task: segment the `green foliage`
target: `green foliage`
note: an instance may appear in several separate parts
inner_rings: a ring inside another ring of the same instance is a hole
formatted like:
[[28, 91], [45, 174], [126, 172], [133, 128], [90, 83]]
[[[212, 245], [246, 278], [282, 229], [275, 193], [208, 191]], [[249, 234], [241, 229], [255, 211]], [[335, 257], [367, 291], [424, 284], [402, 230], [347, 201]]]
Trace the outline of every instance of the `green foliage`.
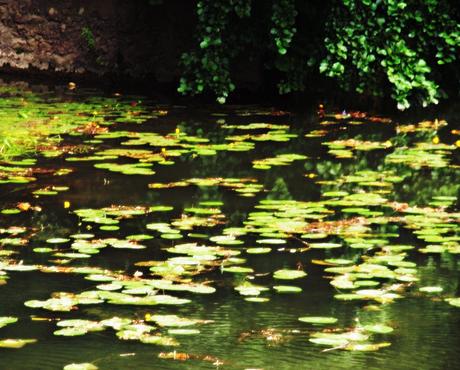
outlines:
[[273, 26], [270, 31], [276, 46], [278, 53], [282, 55], [286, 54], [293, 37], [296, 31], [295, 24], [295, 18], [297, 15], [297, 11], [295, 7], [295, 0], [280, 0], [273, 2], [273, 13], [271, 18], [273, 23]]
[[382, 95], [382, 84], [384, 80], [389, 82], [392, 91], [391, 95], [401, 109], [409, 108], [411, 98], [417, 94], [424, 106], [437, 103], [440, 96], [440, 89], [435, 80], [433, 71], [437, 65], [453, 62], [459, 50], [460, 40], [460, 26], [450, 15], [450, 10], [447, 2], [442, 0], [383, 0], [378, 2], [367, 0], [342, 0], [342, 4], [335, 8], [329, 22], [330, 35], [325, 38], [327, 57], [321, 62], [320, 70], [329, 76], [337, 78], [347, 90], [355, 90], [359, 93], [367, 92], [378, 95]]
[[240, 54], [247, 59], [254, 55], [264, 62], [265, 67], [278, 71], [281, 79], [277, 86], [281, 94], [304, 90], [307, 80], [319, 71], [325, 75], [336, 79], [344, 89], [362, 94], [382, 96], [389, 93], [400, 109], [408, 108], [416, 98], [423, 105], [436, 104], [444, 94], [439, 86], [441, 65], [454, 63], [460, 47], [460, 26], [455, 17], [455, 13], [447, 0], [340, 0], [329, 2], [308, 2], [289, 0], [199, 0], [197, 4], [197, 45], [195, 49], [183, 54], [181, 63], [184, 71], [178, 91], [184, 94], [197, 94], [207, 91], [213, 92], [221, 104], [235, 88], [231, 73], [234, 61]]
[[87, 46], [90, 50], [94, 50], [96, 46], [95, 37], [90, 27], [84, 26], [81, 31], [81, 36], [82, 38], [85, 42]]
[[219, 103], [225, 103], [229, 93], [235, 88], [230, 76], [230, 60], [235, 57], [238, 51], [236, 47], [230, 38], [225, 39], [227, 30], [229, 26], [230, 17], [234, 14], [239, 18], [249, 17], [251, 10], [251, 0], [229, 0], [223, 1], [203, 0], [197, 2], [197, 10], [198, 24], [197, 29], [199, 45], [197, 49], [182, 56], [182, 64], [185, 69], [184, 75], [181, 79], [178, 91], [182, 93], [192, 93], [190, 94], [202, 93], [205, 89], [209, 89], [217, 95], [217, 99]]
[[[301, 3], [293, 1], [280, 0], [273, 2], [272, 10], [270, 35], [274, 41], [275, 47], [274, 53], [270, 54], [267, 58], [273, 58], [273, 63], [270, 67], [281, 74], [277, 87], [280, 94], [285, 94], [300, 91], [304, 91], [308, 75], [314, 72], [315, 60], [320, 59], [318, 53], [320, 50], [317, 46], [322, 40], [316, 36], [321, 32], [321, 24], [317, 20], [323, 18], [322, 14], [318, 14], [318, 7], [311, 7], [311, 4]], [[309, 30], [304, 27], [311, 27]], [[315, 28], [310, 26], [314, 24]], [[297, 23], [299, 30], [296, 28]]]

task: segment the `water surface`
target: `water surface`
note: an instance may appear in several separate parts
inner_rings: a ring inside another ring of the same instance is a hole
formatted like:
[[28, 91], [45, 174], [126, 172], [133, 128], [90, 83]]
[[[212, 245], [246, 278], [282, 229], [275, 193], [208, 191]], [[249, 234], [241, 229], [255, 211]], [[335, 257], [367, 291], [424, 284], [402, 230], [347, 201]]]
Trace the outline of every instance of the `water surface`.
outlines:
[[[458, 121], [428, 120], [401, 123], [394, 119], [355, 112], [323, 112], [298, 116], [274, 108], [247, 106], [203, 108], [168, 105], [139, 96], [114, 95], [87, 89], [67, 90], [63, 87], [42, 89], [3, 85], [1, 133], [23, 149], [19, 157], [11, 150], [0, 165], [0, 278], [0, 317], [17, 317], [18, 321], [0, 328], [0, 339], [35, 339], [21, 348], [0, 348], [0, 369], [59, 369], [70, 363], [92, 363], [101, 369], [416, 369], [457, 368], [460, 339], [459, 279], [459, 137]], [[55, 335], [61, 320], [91, 319], [100, 329], [76, 336]], [[164, 323], [159, 315], [174, 315], [198, 322], [179, 328], [200, 330], [188, 333], [175, 332], [179, 323]], [[305, 316], [334, 317], [336, 323], [319, 325], [298, 321]], [[348, 338], [326, 346], [311, 340], [330, 333]], [[124, 318], [129, 322], [117, 328], [99, 323], [112, 317]], [[38, 136], [33, 142], [7, 130], [12, 124], [24, 130], [26, 137]], [[158, 301], [133, 301], [127, 304], [127, 297], [160, 297]], [[279, 293], [274, 286], [298, 287], [300, 292]], [[375, 333], [368, 325], [384, 325], [390, 333]], [[91, 274], [108, 276], [112, 283], [90, 280]], [[296, 279], [278, 279], [279, 270], [296, 275]], [[160, 344], [141, 343], [155, 335], [162, 339]], [[43, 303], [52, 297], [60, 299], [61, 306]], [[81, 303], [76, 296], [95, 298], [94, 302]], [[36, 134], [47, 124], [49, 136]], [[123, 292], [125, 300], [109, 295]], [[65, 306], [63, 296], [75, 301]], [[100, 270], [82, 272], [82, 266]], [[146, 291], [129, 292], [134, 286]], [[126, 324], [134, 331], [128, 337]], [[150, 333], [142, 325], [152, 325]]]

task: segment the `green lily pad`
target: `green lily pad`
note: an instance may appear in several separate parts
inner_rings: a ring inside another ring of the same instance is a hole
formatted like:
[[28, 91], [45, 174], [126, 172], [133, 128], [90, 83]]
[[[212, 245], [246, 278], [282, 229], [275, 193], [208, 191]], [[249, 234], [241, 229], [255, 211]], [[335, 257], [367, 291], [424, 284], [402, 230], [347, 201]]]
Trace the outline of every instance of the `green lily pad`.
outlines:
[[246, 249], [246, 253], [251, 254], [266, 254], [271, 252], [271, 248], [265, 248], [261, 247], [259, 248], [250, 248]]
[[265, 303], [269, 301], [269, 298], [261, 297], [247, 297], [246, 296], [245, 301], [256, 303]]
[[240, 266], [232, 266], [228, 267], [224, 267], [223, 270], [223, 271], [227, 272], [236, 273], [253, 273], [254, 271], [252, 268]]
[[146, 234], [137, 234], [133, 235], [129, 235], [125, 238], [128, 240], [139, 241], [144, 240], [148, 240], [153, 239], [153, 236]]
[[182, 239], [184, 237], [179, 233], [164, 233], [159, 236], [163, 239], [167, 239], [172, 240]]
[[38, 341], [35, 339], [2, 339], [4, 340], [0, 340], [0, 348], [14, 348], [16, 349], [24, 347], [26, 344], [30, 344]]
[[21, 210], [14, 208], [12, 209], [4, 209], [0, 211], [1, 215], [2, 214], [8, 215], [17, 214], [21, 212]]
[[384, 348], [389, 346], [392, 344], [389, 342], [383, 342], [381, 343], [350, 343], [346, 345], [344, 349], [350, 351], [362, 351], [366, 352], [377, 351], [382, 348]]
[[339, 259], [331, 258], [329, 259], [325, 259], [324, 261], [331, 264], [338, 265], [350, 265], [354, 263], [354, 261], [353, 260], [345, 259]]
[[98, 370], [98, 367], [90, 363], [74, 363], [64, 366], [63, 370]]
[[90, 274], [84, 278], [87, 280], [101, 282], [113, 281], [115, 278], [111, 276], [100, 274]]
[[419, 291], [427, 293], [441, 293], [443, 290], [443, 288], [438, 286], [427, 286], [419, 288]]
[[82, 327], [66, 327], [66, 328], [55, 331], [54, 332], [53, 334], [59, 336], [80, 336], [85, 335], [89, 331]]
[[70, 239], [64, 238], [49, 238], [51, 239], [47, 239], [46, 242], [52, 244], [61, 244], [66, 243], [70, 241]]
[[103, 225], [99, 227], [100, 230], [107, 231], [115, 231], [120, 229], [120, 227], [116, 225]]
[[323, 239], [328, 237], [328, 234], [326, 233], [312, 233], [308, 234], [302, 234], [301, 237], [303, 239]]
[[342, 247], [342, 245], [337, 243], [309, 243], [309, 246], [314, 249], [333, 249]]
[[257, 296], [261, 294], [263, 292], [269, 290], [269, 288], [263, 286], [257, 285], [251, 283], [247, 281], [235, 287], [235, 291], [236, 289], [241, 295], [246, 296]]
[[306, 316], [304, 317], [300, 317], [298, 320], [302, 322], [314, 324], [333, 324], [337, 322], [339, 320], [336, 318], [332, 317], [312, 316]]
[[449, 304], [456, 307], [460, 307], [460, 297], [456, 298], [449, 298], [445, 299]]
[[54, 251], [52, 248], [41, 247], [39, 248], [34, 248], [33, 251], [37, 253], [50, 253]]
[[18, 318], [14, 317], [0, 317], [0, 328], [1, 328], [9, 324], [10, 324], [14, 323], [18, 321]]
[[300, 270], [296, 270], [282, 269], [283, 270], [279, 270], [275, 271], [273, 275], [274, 279], [289, 280], [291, 280], [301, 278], [307, 276], [306, 272]]
[[298, 293], [302, 292], [302, 288], [296, 286], [282, 285], [277, 285], [272, 287], [279, 293]]
[[256, 240], [256, 243], [261, 244], [272, 244], [277, 245], [286, 244], [286, 240], [282, 239], [274, 238], [270, 238], [268, 239], [260, 239]]
[[89, 239], [94, 238], [94, 234], [84, 233], [80, 234], [75, 234], [69, 235], [71, 238], [76, 239]]
[[200, 334], [200, 330], [196, 329], [168, 329], [168, 334], [175, 335], [195, 335]]
[[372, 333], [385, 334], [393, 332], [394, 330], [393, 328], [386, 325], [380, 324], [374, 324], [372, 325], [365, 325], [363, 328], [367, 331]]
[[235, 236], [229, 235], [220, 235], [218, 236], [214, 236], [210, 238], [210, 240], [218, 244], [225, 245], [240, 245], [244, 243], [242, 240], [239, 240], [234, 237]]

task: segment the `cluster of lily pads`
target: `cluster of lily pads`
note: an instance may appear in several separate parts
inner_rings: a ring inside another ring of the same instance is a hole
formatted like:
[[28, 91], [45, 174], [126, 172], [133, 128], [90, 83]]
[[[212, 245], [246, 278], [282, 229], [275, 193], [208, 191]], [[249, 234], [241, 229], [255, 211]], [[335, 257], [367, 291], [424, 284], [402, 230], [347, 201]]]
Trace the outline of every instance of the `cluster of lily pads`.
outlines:
[[166, 189], [180, 187], [186, 187], [192, 185], [200, 187], [220, 187], [232, 190], [241, 196], [246, 197], [252, 197], [264, 190], [263, 184], [258, 184], [256, 178], [223, 178], [218, 177], [214, 178], [194, 178], [168, 183], [153, 183], [149, 184], [149, 188], [154, 189]]
[[328, 146], [329, 150], [328, 152], [338, 158], [353, 158], [353, 150], [358, 151], [369, 151], [379, 149], [388, 149], [393, 146], [391, 141], [379, 142], [381, 141], [369, 141], [353, 139], [349, 139], [345, 140], [336, 140], [322, 143], [327, 146]]
[[[254, 150], [256, 142], [266, 141], [285, 142], [297, 136], [288, 132], [289, 125], [271, 125], [262, 123], [244, 126], [238, 125], [222, 125], [221, 127], [232, 131], [237, 130], [244, 130], [267, 131], [263, 133], [242, 135], [230, 135], [223, 138], [223, 142], [217, 143], [211, 142], [208, 138], [186, 134], [177, 127], [174, 132], [163, 135], [151, 132], [127, 131], [118, 130], [99, 133], [93, 136], [92, 144], [103, 143], [107, 140], [116, 139], [128, 139], [120, 143], [121, 147], [94, 151], [90, 154], [85, 156], [69, 156], [65, 159], [72, 162], [83, 161], [96, 161], [95, 167], [98, 168], [129, 175], [154, 175], [155, 171], [151, 169], [154, 163], [162, 165], [172, 165], [183, 156], [213, 156], [221, 152], [244, 152]], [[124, 163], [110, 162], [121, 157], [133, 159], [139, 161], [134, 163]], [[284, 160], [304, 159], [306, 157], [293, 154], [283, 156]], [[141, 146], [153, 147], [155, 150], [135, 149]]]
[[[102, 127], [120, 122], [127, 123], [142, 123], [149, 119], [156, 118], [164, 114], [162, 110], [148, 108], [138, 100], [125, 99], [118, 94], [111, 97], [100, 97], [80, 94], [77, 99], [72, 99], [76, 92], [70, 91], [63, 93], [61, 97], [52, 96], [52, 92], [42, 94], [23, 87], [0, 86], [0, 93], [0, 120], [8, 123], [0, 125], [0, 137], [4, 140], [0, 141], [0, 159], [38, 152], [42, 155], [51, 157], [60, 155], [62, 151], [57, 147], [62, 140], [60, 135], [69, 134], [76, 136], [83, 136], [106, 130]], [[109, 121], [106, 117], [110, 117]]]
[[253, 161], [253, 168], [258, 169], [267, 170], [274, 166], [286, 166], [290, 165], [293, 161], [298, 160], [303, 160], [308, 158], [304, 155], [298, 154], [281, 154], [275, 157], [256, 160]]
[[423, 167], [436, 168], [445, 168], [449, 163], [448, 155], [452, 153], [452, 151], [456, 149], [456, 145], [450, 145], [442, 143], [435, 144], [433, 143], [416, 143], [415, 147], [407, 148], [398, 148], [386, 157], [386, 161], [389, 163], [403, 163], [408, 165], [413, 168], [418, 169]]
[[[54, 335], [64, 337], [113, 330], [117, 338], [162, 346], [178, 346], [180, 335], [200, 335], [199, 324], [213, 324], [208, 320], [187, 318], [173, 314], [143, 313], [141, 317], [67, 318], [65, 314], [96, 305], [110, 305], [142, 308], [180, 306], [191, 303], [197, 295], [213, 295], [220, 287], [216, 280], [231, 284], [231, 292], [247, 302], [264, 304], [277, 294], [301, 295], [309, 281], [311, 267], [319, 268], [330, 285], [330, 297], [345, 306], [357, 301], [370, 311], [378, 311], [397, 300], [416, 293], [429, 299], [434, 296], [452, 306], [460, 307], [460, 298], [436, 285], [425, 285], [414, 255], [460, 254], [460, 214], [457, 210], [459, 184], [435, 189], [427, 204], [419, 204], [414, 196], [409, 203], [397, 198], [399, 189], [404, 187], [414, 171], [448, 171], [458, 174], [458, 165], [452, 163], [457, 144], [439, 142], [438, 130], [448, 127], [445, 121], [428, 121], [410, 125], [397, 125], [395, 138], [348, 136], [357, 125], [394, 125], [389, 119], [357, 114], [326, 114], [323, 121], [303, 135], [293, 131], [284, 114], [281, 122], [230, 123], [233, 118], [223, 113], [213, 115], [216, 134], [195, 130], [185, 124], [159, 129], [130, 125], [154, 120], [161, 124], [168, 111], [116, 98], [85, 99], [77, 103], [50, 102], [44, 110], [43, 101], [27, 92], [27, 105], [14, 96], [2, 104], [10, 110], [6, 117], [19, 127], [38, 119], [40, 124], [50, 128], [46, 135], [68, 134], [50, 141], [39, 135], [40, 154], [49, 157], [63, 155], [66, 167], [46, 169], [34, 158], [9, 158], [0, 163], [0, 185], [17, 186], [34, 181], [38, 184], [29, 193], [42, 205], [34, 207], [28, 203], [1, 204], [0, 214], [9, 221], [0, 223], [0, 285], [7, 284], [11, 272], [64, 273], [79, 276], [93, 286], [82, 292], [53, 292], [49, 298], [27, 300], [24, 305], [30, 309], [63, 313], [56, 323]], [[95, 208], [74, 208], [67, 211], [75, 226], [72, 232], [61, 232], [51, 236], [33, 227], [22, 226], [18, 213], [52, 211], [40, 197], [50, 195], [58, 196], [70, 186], [44, 183], [42, 176], [61, 176], [86, 167], [88, 161], [93, 171], [101, 170], [129, 176], [149, 176], [144, 191], [157, 194], [174, 194], [178, 187], [202, 191], [227, 189], [240, 196], [250, 198], [239, 219], [225, 213], [224, 202], [210, 198], [191, 201], [179, 207], [162, 204], [130, 206], [119, 204]], [[389, 347], [393, 326], [378, 319], [350, 327], [342, 324], [338, 318], [306, 314], [298, 318], [301, 328], [308, 328], [308, 341], [329, 350], [374, 351]], [[319, 190], [317, 197], [306, 195], [303, 200], [274, 198], [265, 194], [271, 183], [262, 176], [292, 171], [294, 160], [304, 164], [307, 171], [305, 182]], [[196, 163], [214, 157], [223, 162], [233, 153], [257, 151], [267, 143], [275, 153], [247, 161], [247, 168], [236, 173], [192, 173], [189, 178], [175, 171], [176, 165]], [[125, 271], [93, 266], [96, 255], [111, 248], [123, 250], [137, 259]], [[308, 144], [320, 140], [334, 157], [331, 161], [308, 151]], [[18, 348], [36, 339], [0, 339], [0, 347]], [[21, 260], [21, 249], [29, 247], [40, 256], [40, 264]], [[170, 181], [156, 178], [164, 164], [177, 177]], [[93, 363], [68, 364], [64, 369], [97, 369]], [[275, 261], [271, 269], [251, 263], [257, 258]], [[378, 165], [369, 168], [367, 159], [381, 149]], [[18, 317], [0, 317], [0, 327], [16, 323]], [[401, 233], [415, 236], [416, 243], [400, 243]], [[136, 225], [136, 232], [125, 234], [125, 224]], [[285, 255], [295, 255], [299, 263], [284, 262]], [[287, 142], [300, 152], [296, 153], [283, 149]], [[175, 355], [163, 354], [160, 358], [175, 359]], [[258, 111], [255, 120], [265, 115]]]

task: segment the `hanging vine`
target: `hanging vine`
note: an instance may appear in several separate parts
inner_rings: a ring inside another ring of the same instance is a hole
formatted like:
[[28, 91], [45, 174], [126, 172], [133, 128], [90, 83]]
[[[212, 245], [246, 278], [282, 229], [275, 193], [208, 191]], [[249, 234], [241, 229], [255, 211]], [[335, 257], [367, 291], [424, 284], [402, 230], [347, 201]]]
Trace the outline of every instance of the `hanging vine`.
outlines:
[[365, 92], [382, 96], [385, 79], [390, 84], [392, 97], [397, 103], [399, 109], [407, 109], [414, 99], [418, 98], [423, 105], [437, 104], [441, 94], [434, 71], [437, 65], [454, 62], [460, 48], [460, 26], [456, 20], [451, 18], [448, 2], [440, 0], [382, 0], [378, 1], [364, 0], [341, 0], [329, 22], [330, 35], [324, 39], [327, 56], [321, 63], [320, 71], [339, 80], [344, 88], [361, 93]]
[[278, 53], [282, 55], [286, 54], [290, 44], [296, 32], [295, 21], [296, 20], [297, 12], [295, 5], [295, 0], [274, 0], [272, 8], [272, 16], [271, 18], [273, 25], [270, 31], [277, 49]]
[[218, 102], [224, 103], [235, 87], [232, 77], [232, 67], [238, 55], [249, 59], [249, 53], [262, 61], [266, 68], [273, 69], [279, 77], [278, 89], [281, 94], [304, 90], [308, 78], [316, 75], [318, 71], [337, 80], [344, 89], [362, 94], [383, 96], [389, 93], [400, 109], [405, 109], [415, 102], [425, 105], [437, 103], [444, 93], [440, 86], [442, 66], [455, 63], [460, 50], [460, 32], [459, 15], [452, 10], [460, 7], [444, 0], [312, 0], [308, 2], [297, 0], [198, 0], [196, 7], [197, 16], [196, 47], [182, 56], [181, 63], [183, 72], [178, 91], [184, 94], [198, 94], [208, 91], [214, 93]]
[[231, 42], [226, 36], [231, 14], [235, 13], [239, 18], [249, 17], [251, 10], [251, 0], [222, 0], [218, 1], [208, 0], [197, 1], [197, 10], [198, 24], [197, 31], [199, 47], [195, 50], [184, 54], [181, 61], [184, 68], [184, 74], [180, 81], [178, 92], [192, 94], [202, 93], [207, 88], [216, 94], [218, 103], [225, 103], [229, 93], [235, 89], [230, 74], [230, 62], [237, 55], [239, 48]]

